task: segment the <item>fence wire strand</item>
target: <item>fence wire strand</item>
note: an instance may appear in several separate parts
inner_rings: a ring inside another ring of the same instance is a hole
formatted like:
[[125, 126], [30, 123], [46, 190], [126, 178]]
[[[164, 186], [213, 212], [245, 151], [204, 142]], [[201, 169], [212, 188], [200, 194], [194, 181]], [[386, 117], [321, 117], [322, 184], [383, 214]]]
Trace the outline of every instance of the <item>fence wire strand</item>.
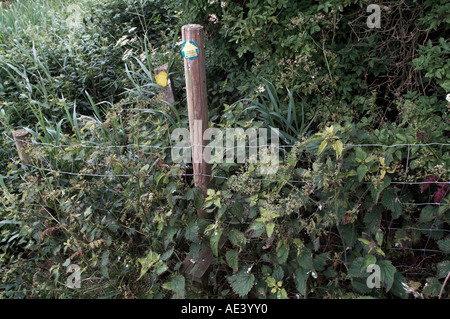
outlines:
[[[125, 149], [138, 149], [141, 155], [145, 149], [155, 151], [148, 154], [154, 154], [157, 150], [180, 149], [187, 149], [192, 147], [192, 145], [182, 146], [164, 146], [140, 144], [112, 145], [93, 143], [61, 144], [43, 143], [35, 141], [24, 140], [15, 139], [27, 144], [61, 149], [86, 148], [101, 149], [107, 151]], [[114, 174], [112, 171], [111, 174], [82, 172], [66, 171], [45, 167], [40, 167], [30, 164], [22, 164], [29, 168], [49, 173], [73, 176], [79, 176], [103, 178], [122, 178], [145, 177], [154, 177], [150, 174]], [[449, 147], [450, 143], [405, 144], [388, 145], [380, 144], [344, 144], [344, 148], [367, 147], [396, 148], [408, 147], [408, 161], [407, 166], [409, 166], [409, 158], [412, 147], [423, 147], [436, 146]], [[400, 229], [431, 233], [438, 232], [450, 233], [450, 229], [445, 229], [435, 228], [433, 223], [430, 228], [423, 228], [406, 226], [402, 228], [398, 227], [393, 227], [391, 224], [384, 229], [388, 232], [400, 230]], [[400, 251], [407, 251], [436, 254], [448, 254], [439, 250], [428, 248], [429, 239], [423, 248], [405, 247], [390, 247], [389, 250]], [[247, 181], [260, 182], [281, 182], [295, 184], [311, 184], [313, 181], [299, 180], [282, 180], [274, 178], [254, 178], [246, 177]], [[440, 184], [450, 184], [450, 181], [400, 181], [394, 180], [389, 184], [401, 185], [405, 186], [412, 185]], [[186, 177], [205, 176], [214, 179], [228, 179], [232, 176], [222, 176], [214, 174], [194, 173], [187, 173], [184, 172], [175, 174], [180, 177]], [[247, 148], [260, 147], [272, 147], [272, 144], [255, 146], [247, 145], [240, 145], [228, 147], [205, 145], [195, 145], [193, 146], [229, 150], [243, 147]], [[448, 206], [450, 203], [421, 202], [398, 202], [402, 205], [418, 206], [417, 207], [430, 205], [439, 206]], [[418, 271], [418, 267], [409, 266], [404, 265], [404, 274], [415, 275], [408, 270]], [[277, 148], [290, 149], [299, 145], [281, 145]], [[3, 134], [12, 144], [16, 141], [4, 131]], [[345, 251], [346, 246], [328, 243], [325, 245], [339, 247]], [[227, 200], [231, 203], [246, 203], [245, 201], [231, 200]], [[109, 168], [110, 166], [101, 164], [97, 162], [95, 166], [101, 166]], [[363, 184], [372, 184], [372, 182], [363, 182]], [[15, 161], [13, 157], [9, 160]], [[114, 190], [115, 192], [120, 193], [120, 191]], [[406, 177], [407, 171], [404, 172]]]

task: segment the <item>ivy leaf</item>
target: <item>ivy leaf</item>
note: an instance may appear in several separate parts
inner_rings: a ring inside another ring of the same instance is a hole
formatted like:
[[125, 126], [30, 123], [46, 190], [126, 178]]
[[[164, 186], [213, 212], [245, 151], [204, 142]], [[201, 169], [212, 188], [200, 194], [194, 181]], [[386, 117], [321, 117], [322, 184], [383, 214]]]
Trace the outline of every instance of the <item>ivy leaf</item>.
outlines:
[[249, 269], [241, 269], [238, 273], [227, 278], [227, 280], [230, 284], [234, 292], [238, 294], [241, 298], [242, 297], [246, 296], [253, 286], [255, 281], [255, 277], [254, 276], [250, 271], [251, 271], [251, 267], [247, 268]]

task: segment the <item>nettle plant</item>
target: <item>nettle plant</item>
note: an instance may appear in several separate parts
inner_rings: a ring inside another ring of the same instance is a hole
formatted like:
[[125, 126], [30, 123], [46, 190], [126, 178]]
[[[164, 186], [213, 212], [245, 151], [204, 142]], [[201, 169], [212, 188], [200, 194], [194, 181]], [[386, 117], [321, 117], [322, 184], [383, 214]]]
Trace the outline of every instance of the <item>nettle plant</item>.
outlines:
[[[343, 127], [336, 125], [327, 127], [323, 132], [299, 141], [288, 154], [285, 162], [274, 176], [260, 176], [256, 164], [247, 164], [238, 174], [217, 182], [217, 190], [209, 190], [204, 207], [215, 215], [215, 220], [204, 229], [217, 260], [217, 271], [226, 270], [226, 282], [215, 282], [222, 294], [229, 294], [229, 286], [239, 297], [248, 296], [263, 298], [329, 298], [362, 296], [383, 297], [394, 296], [405, 298], [412, 292], [417, 296], [436, 296], [449, 267], [445, 260], [449, 239], [443, 229], [448, 228], [449, 212], [446, 206], [412, 206], [405, 203], [428, 202], [431, 197], [423, 194], [417, 186], [398, 185], [397, 181], [423, 181], [423, 176], [405, 167], [413, 156], [407, 147], [365, 147], [358, 144], [402, 143], [403, 136], [394, 130], [386, 129], [372, 136], [350, 124]], [[412, 257], [422, 255], [409, 248], [428, 246], [438, 247], [441, 256], [429, 263], [422, 260], [430, 276], [417, 278], [402, 271], [401, 267]], [[365, 270], [374, 263], [380, 270], [380, 289], [373, 289], [367, 283], [370, 273]], [[445, 160], [448, 166], [449, 155], [439, 146], [433, 148], [434, 161]], [[228, 240], [223, 250], [216, 247], [220, 236], [226, 236]], [[440, 202], [449, 204], [448, 195]], [[440, 177], [448, 181], [448, 174]], [[430, 233], [429, 228], [437, 229]]]

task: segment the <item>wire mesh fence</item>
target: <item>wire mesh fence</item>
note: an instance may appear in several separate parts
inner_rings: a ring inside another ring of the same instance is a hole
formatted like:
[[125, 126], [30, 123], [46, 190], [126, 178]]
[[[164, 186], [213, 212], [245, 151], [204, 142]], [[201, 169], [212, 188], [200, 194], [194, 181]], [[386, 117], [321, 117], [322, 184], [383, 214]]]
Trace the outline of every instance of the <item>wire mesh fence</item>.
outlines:
[[[154, 155], [157, 161], [161, 159], [156, 156], [159, 152], [171, 150], [174, 146], [163, 146], [132, 143], [123, 145], [111, 145], [89, 142], [65, 144], [42, 143], [35, 140], [21, 140], [22, 142], [30, 145], [34, 148], [41, 147], [63, 151], [70, 151], [74, 149], [91, 149], [106, 154], [118, 152], [127, 152], [127, 154], [137, 154]], [[92, 168], [91, 172], [64, 169], [60, 169], [55, 165], [41, 161], [40, 165], [24, 164], [29, 168], [48, 174], [53, 174], [83, 177], [112, 179], [117, 178], [124, 178], [128, 179], [137, 177], [137, 174], [129, 173], [115, 173], [110, 164], [99, 162], [92, 163]], [[404, 247], [394, 246], [386, 248], [390, 251], [401, 253], [407, 251], [419, 254], [421, 259], [412, 265], [398, 265], [399, 270], [404, 274], [412, 277], [425, 275], [429, 268], [421, 266], [426, 260], [449, 255], [431, 244], [429, 239], [420, 247], [414, 246]], [[437, 227], [434, 221], [429, 227], [417, 227], [397, 225], [393, 219], [387, 223], [380, 226], [382, 231], [390, 234], [402, 229], [408, 231], [414, 231], [426, 234], [430, 237], [435, 233], [450, 234], [450, 229]], [[408, 152], [407, 165], [409, 162], [409, 155], [412, 148], [431, 147], [442, 147], [450, 149], [450, 143], [431, 143], [413, 144], [406, 143], [389, 145], [377, 144], [344, 144], [344, 148], [406, 148]], [[281, 181], [275, 176], [254, 177], [248, 177], [249, 182], [287, 183], [297, 186], [311, 184], [312, 180], [302, 180], [290, 179]], [[392, 180], [389, 184], [404, 186], [402, 187], [429, 185], [434, 184], [449, 185], [450, 181], [442, 180]], [[416, 202], [412, 201], [406, 202], [398, 202], [405, 208], [409, 206], [418, 209], [428, 206], [438, 207], [449, 206], [450, 204], [442, 200], [438, 202]], [[200, 174], [211, 178], [211, 180], [229, 180], [231, 176], [223, 176], [214, 171], [210, 174]], [[190, 169], [187, 164], [182, 171], [177, 173], [178, 177], [191, 178], [199, 174], [189, 173]], [[322, 245], [331, 246], [345, 252], [348, 247], [331, 240]], [[279, 148], [288, 151], [292, 149], [297, 145], [280, 145]], [[15, 139], [4, 132], [3, 134], [11, 144], [15, 143]], [[224, 147], [216, 145], [213, 147], [226, 150], [233, 149], [241, 146]], [[139, 178], [153, 177], [153, 174], [145, 174], [139, 173]], [[230, 199], [231, 204], [239, 202], [246, 204], [246, 200], [236, 201]], [[257, 147], [271, 147], [272, 145], [268, 143]], [[361, 181], [362, 184], [371, 184], [371, 181]], [[10, 160], [15, 162], [14, 154], [11, 154]], [[255, 146], [245, 145], [244, 147], [249, 148]], [[209, 145], [199, 145], [203, 147], [209, 147]], [[184, 148], [190, 148], [190, 144]], [[286, 157], [280, 161], [286, 161]], [[92, 183], [97, 182], [92, 179]], [[121, 191], [113, 190], [119, 193]]]

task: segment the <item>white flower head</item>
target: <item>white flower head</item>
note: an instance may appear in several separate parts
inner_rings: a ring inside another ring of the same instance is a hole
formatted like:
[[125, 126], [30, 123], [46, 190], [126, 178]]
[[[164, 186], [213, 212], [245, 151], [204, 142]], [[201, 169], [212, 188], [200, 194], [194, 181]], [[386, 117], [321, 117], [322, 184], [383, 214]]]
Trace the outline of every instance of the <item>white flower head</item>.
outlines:
[[446, 99], [450, 104], [450, 93], [448, 93], [446, 97]]
[[132, 57], [133, 51], [132, 49], [127, 49], [124, 54], [122, 58], [123, 61], [127, 60], [131, 55]]
[[127, 44], [129, 42], [129, 38], [128, 40], [127, 35], [122, 36], [119, 40], [118, 40], [114, 46], [115, 47], [119, 46], [123, 46]]

